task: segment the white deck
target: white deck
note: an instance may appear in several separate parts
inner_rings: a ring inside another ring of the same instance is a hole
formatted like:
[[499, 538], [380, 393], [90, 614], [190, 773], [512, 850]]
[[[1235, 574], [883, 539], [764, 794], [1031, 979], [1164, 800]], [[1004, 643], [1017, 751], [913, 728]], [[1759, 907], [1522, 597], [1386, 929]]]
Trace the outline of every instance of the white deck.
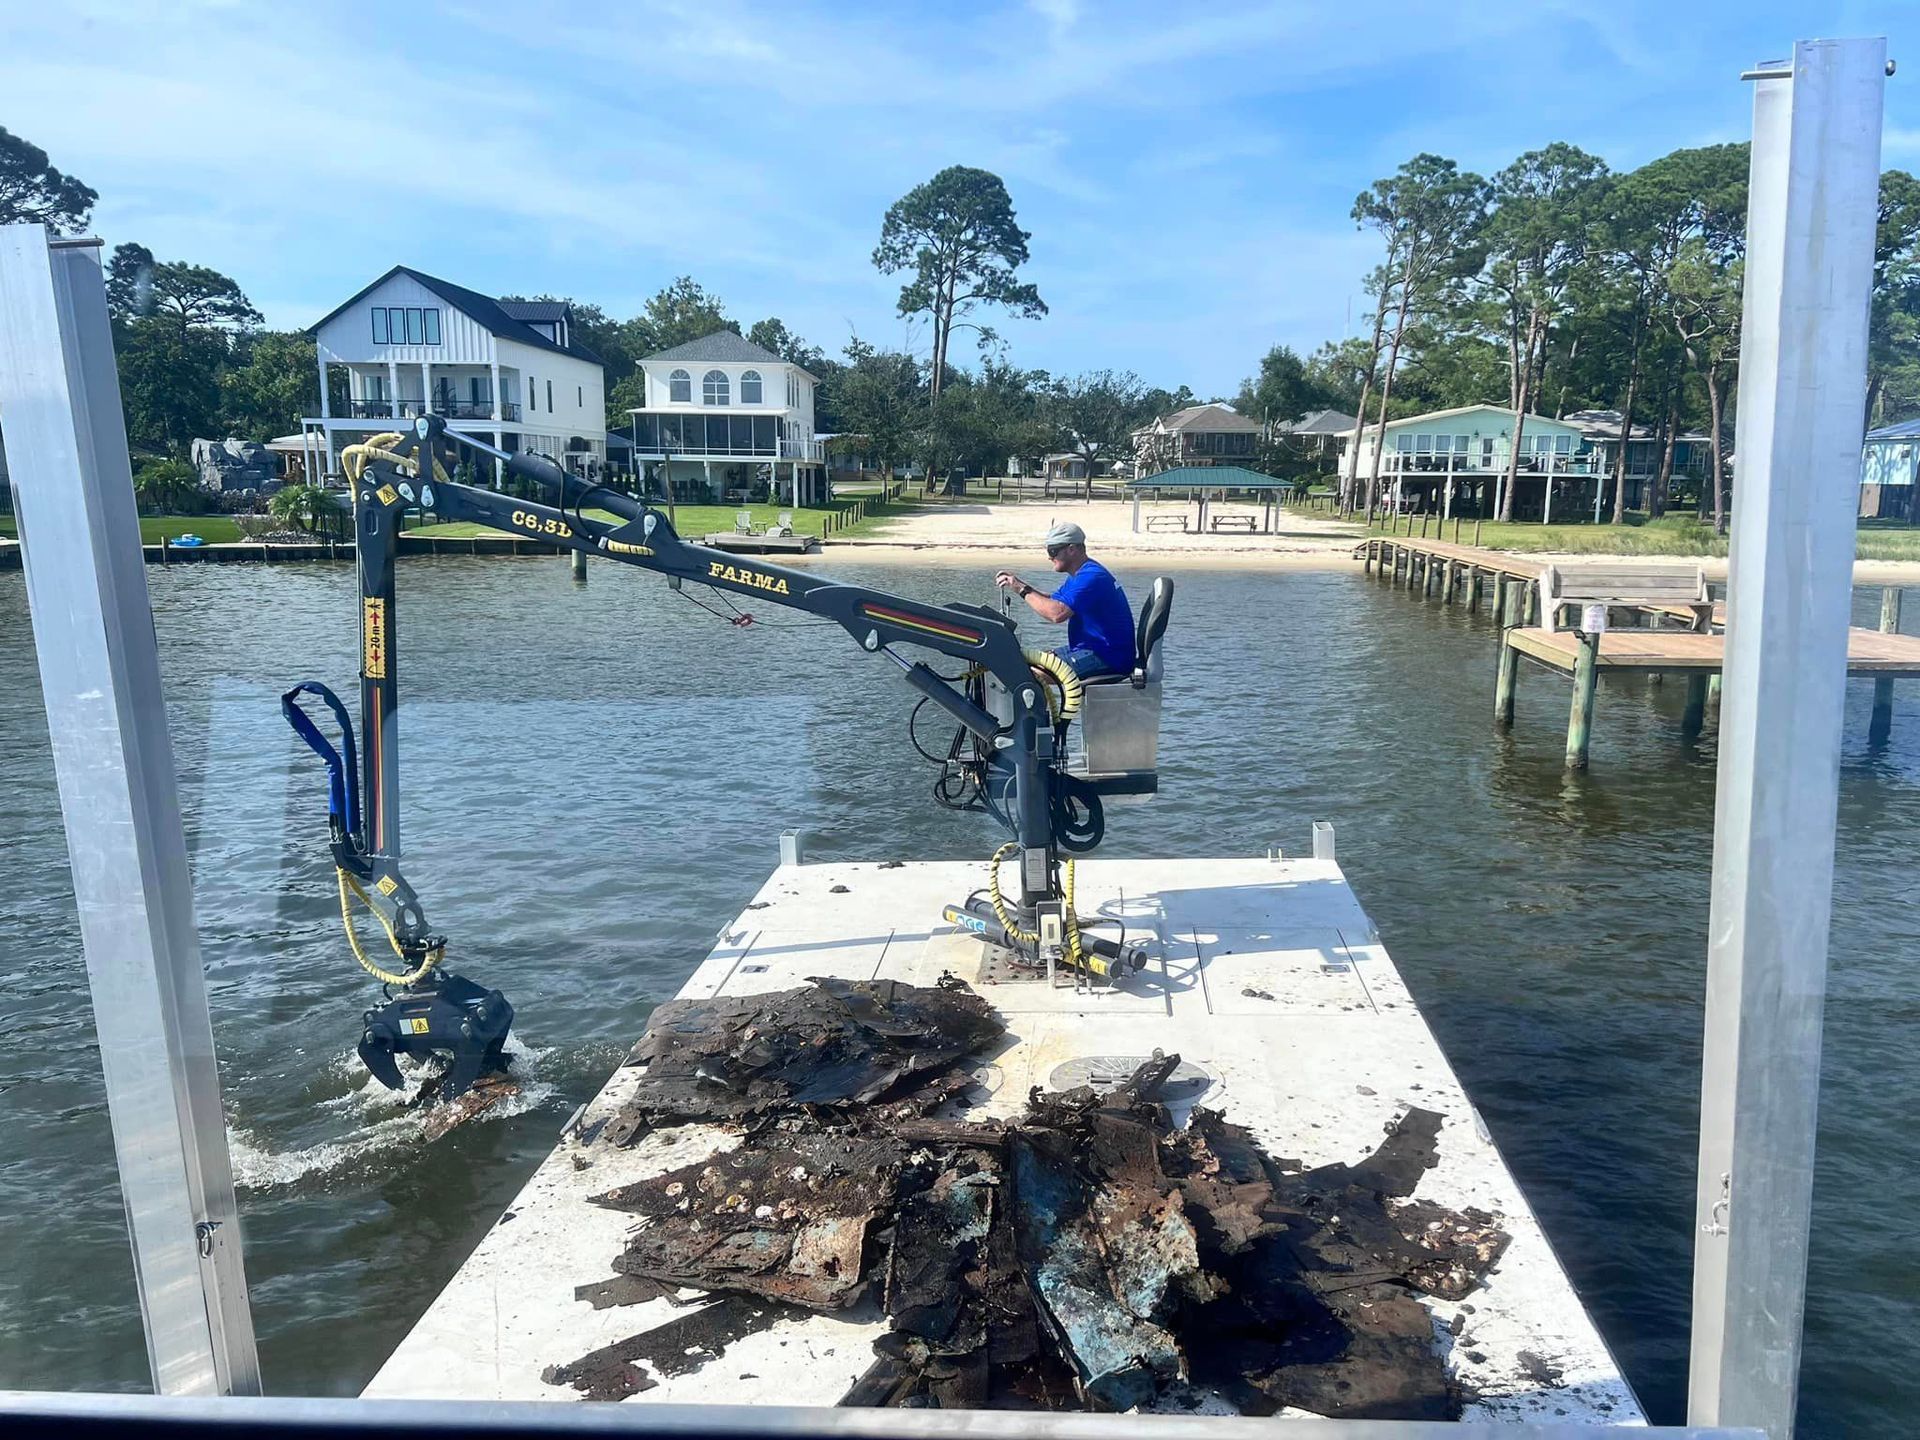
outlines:
[[[1410, 1105], [1440, 1112], [1439, 1164], [1420, 1182], [1417, 1197], [1497, 1212], [1513, 1239], [1501, 1261], [1465, 1303], [1428, 1301], [1450, 1369], [1478, 1396], [1466, 1417], [1639, 1423], [1640, 1410], [1344, 877], [1331, 860], [1081, 861], [1079, 910], [1122, 915], [1134, 932], [1157, 936], [1161, 960], [1114, 993], [1085, 995], [1037, 984], [978, 985], [979, 944], [938, 924], [939, 909], [983, 883], [978, 863], [783, 865], [681, 990], [683, 996], [737, 995], [790, 987], [818, 974], [930, 983], [949, 970], [977, 984], [1008, 1021], [1007, 1047], [987, 1071], [997, 1090], [980, 1113], [1011, 1117], [1063, 1061], [1094, 1055], [1145, 1057], [1156, 1048], [1178, 1052], [1216, 1077], [1202, 1102], [1252, 1129], [1271, 1153], [1313, 1165], [1355, 1161], [1378, 1147], [1385, 1126]], [[574, 1298], [575, 1286], [609, 1279], [632, 1217], [587, 1203], [587, 1196], [700, 1159], [728, 1141], [703, 1126], [651, 1134], [628, 1151], [564, 1138], [367, 1388], [366, 1396], [573, 1400], [577, 1392], [542, 1382], [542, 1371], [686, 1314], [662, 1301], [597, 1310]], [[871, 1340], [885, 1328], [877, 1312], [860, 1321], [809, 1316], [739, 1340], [697, 1372], [669, 1378], [628, 1402], [833, 1404], [872, 1360]], [[580, 1131], [621, 1106], [638, 1071], [618, 1071], [581, 1117]]]

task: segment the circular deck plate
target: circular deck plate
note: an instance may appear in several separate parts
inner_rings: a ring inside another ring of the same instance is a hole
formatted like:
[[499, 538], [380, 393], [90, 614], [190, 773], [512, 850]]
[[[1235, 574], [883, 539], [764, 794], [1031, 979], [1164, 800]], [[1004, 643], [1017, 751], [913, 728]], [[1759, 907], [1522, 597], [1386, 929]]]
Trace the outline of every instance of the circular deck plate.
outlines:
[[[1152, 1057], [1145, 1055], [1095, 1055], [1068, 1060], [1056, 1066], [1048, 1076], [1048, 1088], [1061, 1093], [1086, 1085], [1104, 1091], [1121, 1084]], [[1214, 1077], [1196, 1063], [1181, 1061], [1155, 1098], [1165, 1104], [1181, 1105], [1195, 1102], [1215, 1084]]]

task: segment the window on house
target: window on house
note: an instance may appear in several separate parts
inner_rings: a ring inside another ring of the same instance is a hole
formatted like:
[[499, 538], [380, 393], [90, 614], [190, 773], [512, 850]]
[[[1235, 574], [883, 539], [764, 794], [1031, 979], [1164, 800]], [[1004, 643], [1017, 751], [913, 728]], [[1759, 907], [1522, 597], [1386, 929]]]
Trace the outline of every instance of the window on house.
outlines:
[[549, 414], [554, 411], [553, 390], [553, 382], [550, 380], [546, 382], [546, 396]]
[[743, 372], [740, 382], [740, 400], [743, 405], [757, 405], [762, 403], [762, 377], [756, 369]]
[[423, 310], [425, 333], [424, 344], [431, 346], [441, 345], [440, 312], [438, 308], [428, 308]]
[[405, 326], [406, 344], [417, 345], [424, 343], [424, 325], [422, 312], [419, 307], [408, 307], [405, 311]]
[[730, 389], [728, 379], [724, 372], [715, 369], [707, 371], [703, 377], [703, 403], [710, 406], [727, 406], [730, 402]]
[[528, 376], [528, 408], [530, 412], [537, 410], [537, 395], [535, 377]]
[[584, 408], [584, 395], [583, 386], [576, 386], [576, 403], [578, 407]]
[[372, 322], [372, 342], [376, 344], [389, 344], [388, 311], [383, 307], [376, 307], [371, 310]]
[[689, 372], [677, 368], [669, 375], [670, 403], [691, 403], [691, 378]]

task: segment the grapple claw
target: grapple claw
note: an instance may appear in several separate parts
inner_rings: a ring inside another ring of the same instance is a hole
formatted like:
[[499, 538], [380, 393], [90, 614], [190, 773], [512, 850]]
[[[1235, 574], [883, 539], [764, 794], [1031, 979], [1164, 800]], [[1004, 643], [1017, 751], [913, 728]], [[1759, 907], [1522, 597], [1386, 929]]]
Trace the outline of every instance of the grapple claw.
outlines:
[[450, 1067], [434, 1096], [437, 1103], [455, 1099], [485, 1073], [505, 1072], [508, 1063], [502, 1049], [513, 1019], [513, 1007], [499, 990], [487, 990], [455, 974], [435, 972], [386, 1004], [367, 1011], [358, 1053], [372, 1075], [390, 1089], [400, 1089], [404, 1083], [396, 1059], [403, 1054], [417, 1059], [438, 1053], [450, 1056]]

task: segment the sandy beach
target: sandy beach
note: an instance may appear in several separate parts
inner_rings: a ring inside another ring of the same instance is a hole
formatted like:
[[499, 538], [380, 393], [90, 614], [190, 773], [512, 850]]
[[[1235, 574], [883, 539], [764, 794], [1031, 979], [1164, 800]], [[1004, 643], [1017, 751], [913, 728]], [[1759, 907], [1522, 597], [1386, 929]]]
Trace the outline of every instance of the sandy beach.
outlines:
[[[826, 554], [869, 562], [900, 562], [1020, 568], [1044, 567], [1041, 538], [1056, 521], [1072, 521], [1087, 531], [1089, 552], [1132, 566], [1154, 560], [1172, 569], [1359, 570], [1355, 549], [1366, 533], [1362, 526], [1330, 517], [1282, 511], [1277, 534], [1184, 533], [1176, 529], [1147, 530], [1150, 515], [1193, 515], [1192, 505], [1143, 505], [1140, 531], [1133, 530], [1133, 507], [1128, 501], [1057, 499], [1019, 503], [968, 502], [943, 505], [888, 521], [876, 535], [827, 540]], [[1530, 559], [1576, 565], [1608, 562], [1700, 564], [1710, 581], [1726, 579], [1727, 557], [1645, 556], [1529, 552]], [[1920, 586], [1920, 561], [1860, 560], [1854, 567], [1855, 584]], [[1259, 507], [1243, 504], [1210, 504], [1208, 515], [1261, 517]]]

